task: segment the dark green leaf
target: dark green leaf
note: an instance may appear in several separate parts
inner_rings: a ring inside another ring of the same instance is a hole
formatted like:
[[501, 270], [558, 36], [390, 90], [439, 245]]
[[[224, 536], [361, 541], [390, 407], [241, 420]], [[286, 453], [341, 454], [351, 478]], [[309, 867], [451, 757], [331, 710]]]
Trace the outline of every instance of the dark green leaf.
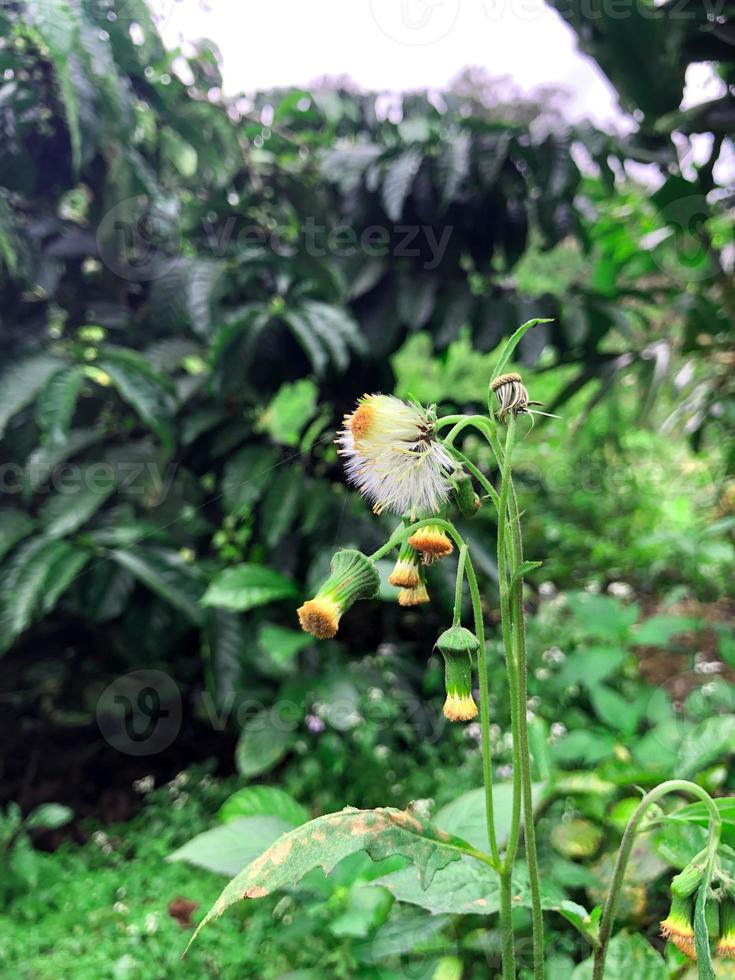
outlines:
[[239, 790], [229, 797], [221, 807], [218, 814], [222, 822], [229, 822], [236, 818], [261, 815], [277, 817], [294, 827], [299, 826], [309, 820], [308, 811], [290, 795], [276, 786], [250, 786]]
[[245, 611], [265, 604], [297, 596], [297, 586], [289, 579], [277, 571], [264, 566], [252, 564], [242, 564], [224, 570], [217, 574], [211, 582], [201, 601], [204, 606], [216, 606], [237, 611]]

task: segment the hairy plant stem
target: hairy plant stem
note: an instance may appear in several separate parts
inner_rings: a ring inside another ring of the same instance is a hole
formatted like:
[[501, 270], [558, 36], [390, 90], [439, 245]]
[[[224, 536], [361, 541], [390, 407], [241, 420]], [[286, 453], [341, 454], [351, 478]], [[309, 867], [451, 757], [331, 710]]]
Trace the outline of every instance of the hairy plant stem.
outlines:
[[592, 980], [603, 980], [605, 962], [620, 893], [622, 888], [627, 867], [640, 824], [649, 807], [669, 793], [686, 793], [704, 802], [709, 812], [709, 836], [706, 850], [705, 871], [699, 894], [703, 901], [711, 880], [713, 867], [721, 835], [721, 816], [712, 798], [702, 787], [690, 781], [674, 779], [660, 784], [644, 796], [627, 824], [617, 856], [610, 888], [606, 900], [600, 925], [599, 944], [595, 950]]
[[[527, 721], [527, 665], [523, 601], [523, 579], [520, 573], [523, 557], [519, 507], [512, 478], [512, 458], [515, 439], [515, 418], [511, 415], [508, 421], [505, 445], [501, 444], [493, 419], [482, 416], [452, 416], [439, 420], [437, 428], [453, 425], [444, 443], [476, 478], [498, 510], [497, 554], [502, 637], [507, 669], [511, 709], [511, 731], [513, 739], [513, 802], [508, 842], [501, 862], [495, 831], [492, 786], [492, 762], [490, 753], [488, 672], [481, 599], [474, 569], [467, 545], [452, 523], [436, 518], [427, 518], [397, 529], [386, 544], [371, 556], [379, 559], [420, 527], [430, 523], [440, 526], [452, 537], [459, 549], [459, 557], [453, 623], [460, 622], [463, 576], [467, 577], [473, 610], [475, 632], [479, 640], [478, 667], [487, 828], [490, 845], [490, 862], [500, 874], [500, 924], [503, 980], [515, 980], [516, 970], [512, 917], [512, 877], [523, 825], [531, 892], [534, 974], [535, 980], [543, 980], [543, 923], [532, 795], [532, 780]], [[497, 459], [501, 475], [500, 494], [468, 458], [453, 446], [454, 439], [468, 426], [473, 426], [486, 438]]]
[[[511, 415], [508, 427], [504, 453], [501, 464], [501, 483], [498, 514], [497, 555], [502, 637], [510, 692], [511, 720], [511, 729], [513, 741], [513, 797], [510, 829], [501, 872], [501, 930], [503, 934], [503, 977], [515, 978], [515, 956], [513, 946], [511, 914], [512, 875], [519, 844], [521, 821], [521, 777], [522, 769], [519, 763], [520, 740], [519, 721], [519, 670], [513, 640], [510, 587], [513, 561], [513, 556], [508, 554], [513, 542], [507, 538], [510, 485], [510, 473], [516, 420]], [[506, 932], [510, 928], [510, 943], [506, 944]]]
[[440, 527], [448, 533], [459, 549], [459, 562], [455, 600], [454, 618], [456, 623], [458, 605], [461, 606], [462, 572], [466, 575], [472, 604], [475, 633], [479, 643], [478, 658], [478, 674], [480, 694], [480, 708], [486, 819], [490, 853], [486, 860], [496, 871], [500, 871], [500, 858], [495, 829], [490, 731], [489, 690], [486, 646], [480, 592], [467, 544], [452, 523], [442, 519], [432, 517], [399, 527], [385, 544], [370, 556], [375, 561], [387, 554], [418, 529], [428, 524]]

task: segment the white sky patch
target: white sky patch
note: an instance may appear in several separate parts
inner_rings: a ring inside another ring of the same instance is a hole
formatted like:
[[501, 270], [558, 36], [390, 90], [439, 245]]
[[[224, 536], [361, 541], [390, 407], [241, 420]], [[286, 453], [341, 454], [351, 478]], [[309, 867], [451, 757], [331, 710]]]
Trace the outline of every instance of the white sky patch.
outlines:
[[481, 66], [493, 77], [509, 76], [520, 92], [529, 96], [545, 86], [560, 86], [571, 94], [564, 111], [571, 120], [586, 118], [605, 126], [624, 123], [613, 88], [591, 59], [578, 52], [575, 35], [541, 0], [311, 0], [307, 4], [301, 0], [150, 0], [167, 44], [172, 47], [207, 36], [216, 43], [223, 56], [224, 91], [229, 95], [281, 86], [306, 85], [317, 77], [347, 75], [363, 89], [378, 91], [403, 91], [427, 88], [443, 89], [467, 65]]

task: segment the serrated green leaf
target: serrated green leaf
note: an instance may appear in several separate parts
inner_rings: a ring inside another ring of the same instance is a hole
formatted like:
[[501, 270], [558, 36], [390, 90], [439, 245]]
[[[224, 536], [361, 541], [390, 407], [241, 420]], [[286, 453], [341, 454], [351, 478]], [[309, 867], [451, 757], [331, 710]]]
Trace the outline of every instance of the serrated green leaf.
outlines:
[[105, 372], [120, 395], [135, 411], [141, 419], [158, 437], [167, 450], [173, 447], [174, 437], [169, 420], [171, 408], [170, 395], [165, 388], [138, 367], [121, 359], [114, 359], [103, 356], [96, 363], [96, 367]]
[[544, 563], [541, 561], [524, 561], [513, 573], [511, 581], [514, 582], [518, 579], [525, 576], [535, 569], [541, 567]]
[[[436, 825], [467, 840], [474, 846], [487, 852], [490, 848], [487, 830], [484, 789], [480, 788], [466, 792], [440, 809], [433, 818]], [[500, 783], [495, 786], [493, 795], [496, 837], [498, 845], [502, 847], [506, 840], [510, 829], [512, 817], [512, 785], [508, 783]], [[533, 788], [533, 797], [536, 805], [545, 792], [545, 783], [534, 783]]]
[[68, 434], [76, 404], [85, 376], [85, 368], [80, 365], [75, 365], [58, 372], [52, 376], [39, 395], [36, 407], [36, 418], [50, 443], [59, 445], [63, 443]]
[[221, 486], [225, 507], [229, 513], [240, 513], [254, 505], [259, 499], [272, 477], [272, 472], [277, 465], [279, 454], [275, 448], [264, 446], [247, 446], [229, 460], [225, 467]]
[[259, 645], [278, 665], [285, 665], [290, 661], [303, 649], [310, 645], [314, 641], [310, 635], [298, 630], [294, 630], [271, 623], [266, 623], [261, 626], [258, 636]]
[[14, 554], [10, 564], [6, 569], [0, 596], [0, 651], [6, 650], [12, 643], [30, 624], [43, 596], [49, 572], [57, 558], [65, 553], [69, 546], [62, 541], [50, 541], [42, 537], [36, 537], [23, 544]]
[[201, 601], [203, 606], [216, 606], [237, 611], [245, 611], [272, 602], [295, 597], [298, 593], [295, 583], [277, 571], [261, 565], [249, 564], [243, 564], [222, 570], [212, 580]]
[[[722, 822], [722, 831], [721, 838], [724, 843], [731, 847], [735, 847], [735, 797], [715, 798], [714, 803], [720, 814]], [[702, 827], [708, 827], [710, 822], [709, 810], [704, 802], [697, 802], [684, 807], [669, 815], [664, 819], [678, 823], [691, 824]]]
[[388, 218], [395, 222], [399, 221], [403, 212], [404, 203], [410, 191], [421, 164], [423, 156], [419, 149], [410, 149], [400, 155], [388, 165], [383, 182], [381, 192], [382, 203]]
[[[666, 980], [668, 973], [665, 962], [658, 953], [643, 936], [636, 934], [631, 935], [619, 934], [611, 940], [608, 950], [604, 973], [606, 980]], [[575, 968], [571, 980], [592, 980], [593, 960], [591, 958]]]
[[46, 615], [53, 610], [59, 599], [77, 578], [92, 557], [91, 552], [70, 546], [56, 558], [49, 569], [44, 587], [41, 606], [43, 614]]
[[695, 628], [698, 624], [698, 620], [694, 617], [672, 616], [663, 614], [650, 617], [633, 630], [631, 640], [634, 645], [665, 645], [674, 637]]
[[70, 431], [62, 443], [38, 446], [28, 457], [25, 468], [26, 480], [25, 493], [32, 494], [49, 479], [55, 468], [65, 461], [103, 438], [102, 430], [90, 429], [75, 429]]
[[289, 446], [296, 446], [305, 426], [314, 415], [318, 399], [318, 388], [310, 379], [302, 379], [296, 382], [283, 384], [270, 403], [260, 420], [260, 427], [270, 435], [276, 442]]
[[248, 898], [263, 897], [281, 888], [295, 884], [310, 871], [320, 866], [327, 875], [343, 857], [365, 850], [375, 862], [395, 854], [402, 855], [418, 867], [422, 882], [428, 887], [437, 871], [471, 850], [465, 841], [442, 832], [414, 812], [385, 808], [362, 810], [347, 808], [340, 812], [318, 818], [286, 834], [255, 861], [240, 872], [226, 887], [193, 936], [192, 942], [201, 928], [236, 902]]
[[9, 365], [0, 377], [0, 438], [4, 434], [8, 421], [18, 412], [32, 401], [51, 376], [64, 366], [64, 362], [58, 358], [43, 354]]
[[723, 715], [707, 719], [699, 724], [684, 739], [680, 748], [677, 769], [682, 778], [689, 778], [718, 759], [729, 756], [735, 752], [735, 715]]
[[328, 365], [328, 358], [327, 353], [321, 340], [317, 335], [309, 319], [298, 309], [285, 310], [281, 317], [289, 327], [307, 356], [317, 377], [322, 377]]
[[259, 856], [275, 841], [292, 828], [288, 822], [277, 816], [257, 815], [233, 819], [225, 824], [199, 834], [168, 856], [167, 861], [180, 861], [218, 873], [229, 876], [235, 875]]
[[293, 526], [300, 512], [304, 494], [303, 473], [299, 466], [284, 466], [277, 470], [265, 494], [261, 512], [262, 535], [269, 549], [273, 549]]
[[186, 615], [193, 624], [201, 627], [204, 617], [198, 603], [203, 587], [201, 579], [191, 566], [185, 563], [177, 552], [159, 548], [137, 546], [134, 552], [118, 549], [111, 551], [108, 556], [133, 574], [136, 578], [165, 601]]
[[294, 827], [299, 826], [309, 820], [309, 812], [289, 794], [275, 786], [250, 786], [237, 791], [224, 802], [217, 815], [224, 822], [229, 822], [236, 818], [263, 815], [277, 817]]
[[46, 536], [50, 538], [61, 538], [75, 531], [88, 521], [99, 509], [115, 490], [115, 478], [108, 468], [98, 468], [93, 464], [80, 470], [77, 484], [71, 492], [58, 491], [45, 502], [39, 515]]
[[34, 529], [35, 522], [26, 512], [13, 508], [1, 508], [0, 513], [0, 559]]

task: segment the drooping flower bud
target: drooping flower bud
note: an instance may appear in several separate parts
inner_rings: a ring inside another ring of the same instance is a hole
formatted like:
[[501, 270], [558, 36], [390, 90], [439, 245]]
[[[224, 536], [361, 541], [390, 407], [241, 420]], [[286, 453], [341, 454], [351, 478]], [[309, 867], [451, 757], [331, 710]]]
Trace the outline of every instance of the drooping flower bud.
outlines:
[[673, 878], [671, 882], [671, 888], [672, 894], [686, 898], [692, 895], [698, 888], [702, 880], [704, 869], [701, 864], [692, 861], [687, 867]]
[[695, 942], [695, 937], [692, 920], [693, 901], [691, 897], [683, 897], [672, 893], [672, 900], [670, 910], [666, 919], [661, 922], [661, 931], [663, 936], [672, 942], [687, 956], [692, 959], [696, 959]]
[[481, 501], [479, 496], [475, 491], [471, 475], [463, 470], [459, 470], [454, 475], [454, 491], [453, 496], [454, 502], [463, 517], [473, 517], [481, 506]]
[[529, 405], [541, 405], [541, 402], [529, 401], [528, 392], [523, 384], [520, 374], [514, 373], [508, 373], [496, 377], [491, 383], [491, 390], [495, 392], [498, 399], [498, 417], [501, 423], [510, 412], [516, 415], [527, 412]]
[[409, 544], [420, 553], [424, 564], [430, 564], [434, 561], [452, 553], [453, 547], [451, 540], [444, 530], [440, 526], [431, 524], [420, 528], [409, 537]]
[[437, 641], [436, 647], [442, 654], [445, 664], [445, 682], [446, 698], [443, 711], [449, 721], [468, 721], [476, 717], [478, 710], [472, 694], [472, 657], [479, 649], [479, 642], [472, 632], [456, 624], [443, 633]]
[[732, 897], [726, 897], [721, 904], [720, 913], [720, 934], [716, 949], [717, 954], [725, 958], [731, 959], [735, 959], [735, 902]]
[[430, 599], [426, 585], [426, 581], [423, 569], [419, 566], [419, 578], [418, 582], [415, 586], [408, 588], [402, 588], [399, 593], [398, 598], [399, 605], [404, 606], [413, 606], [429, 602]]
[[330, 564], [330, 576], [321, 587], [314, 598], [303, 604], [297, 612], [302, 629], [319, 639], [329, 639], [336, 635], [341, 615], [358, 600], [373, 598], [379, 590], [380, 578], [373, 561], [359, 551], [352, 549], [344, 549], [335, 553]]
[[390, 584], [400, 588], [410, 589], [416, 587], [419, 583], [419, 575], [420, 569], [418, 552], [405, 538], [401, 545], [398, 558], [388, 580]]

